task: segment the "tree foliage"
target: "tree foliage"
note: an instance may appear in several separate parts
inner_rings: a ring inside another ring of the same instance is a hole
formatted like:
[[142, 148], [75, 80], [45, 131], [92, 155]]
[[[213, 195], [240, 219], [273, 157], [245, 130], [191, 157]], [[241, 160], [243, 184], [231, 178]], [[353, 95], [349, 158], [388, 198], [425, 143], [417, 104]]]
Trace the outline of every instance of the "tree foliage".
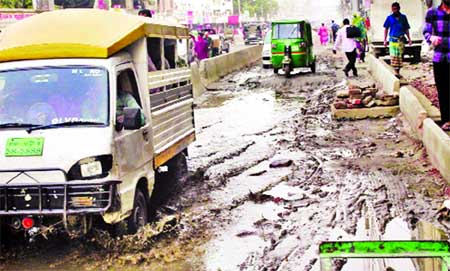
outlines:
[[0, 8], [32, 8], [32, 0], [0, 0]]
[[[241, 8], [241, 13], [248, 11], [251, 17], [262, 17], [266, 18], [271, 15], [273, 15], [277, 13], [279, 8], [279, 5], [277, 0], [240, 0]], [[239, 9], [238, 6], [239, 0], [233, 0], [234, 8], [236, 14]]]

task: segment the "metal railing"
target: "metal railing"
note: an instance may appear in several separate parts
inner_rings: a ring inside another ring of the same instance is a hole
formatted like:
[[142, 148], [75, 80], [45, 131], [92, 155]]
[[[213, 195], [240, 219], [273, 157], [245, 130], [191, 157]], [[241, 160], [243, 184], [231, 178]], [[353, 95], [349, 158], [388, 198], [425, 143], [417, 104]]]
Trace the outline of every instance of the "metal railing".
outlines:
[[442, 271], [448, 271], [450, 266], [450, 244], [446, 241], [351, 241], [345, 242], [325, 242], [321, 243], [319, 248], [320, 254], [320, 271], [333, 271], [333, 259], [349, 259], [353, 258], [362, 259], [404, 258], [433, 258], [442, 259]]

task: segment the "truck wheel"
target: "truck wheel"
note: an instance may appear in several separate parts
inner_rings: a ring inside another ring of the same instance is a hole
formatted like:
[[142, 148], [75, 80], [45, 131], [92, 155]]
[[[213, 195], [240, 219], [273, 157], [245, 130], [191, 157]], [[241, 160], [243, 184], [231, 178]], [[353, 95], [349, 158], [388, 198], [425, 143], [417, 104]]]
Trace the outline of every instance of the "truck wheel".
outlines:
[[164, 204], [173, 192], [175, 192], [186, 179], [187, 177], [187, 166], [186, 157], [182, 151], [165, 164], [168, 168], [168, 172], [155, 172], [155, 182], [152, 194], [150, 200], [150, 205], [152, 209], [152, 215], [156, 210], [157, 208]]
[[173, 183], [175, 186], [185, 182], [188, 174], [187, 161], [186, 156], [184, 152], [181, 152], [176, 156], [168, 162], [170, 176], [173, 181]]
[[134, 200], [134, 205], [131, 216], [129, 217], [127, 221], [128, 227], [128, 233], [131, 234], [135, 234], [138, 230], [146, 225], [148, 221], [148, 203], [147, 198], [141, 188], [137, 187], [136, 192]]

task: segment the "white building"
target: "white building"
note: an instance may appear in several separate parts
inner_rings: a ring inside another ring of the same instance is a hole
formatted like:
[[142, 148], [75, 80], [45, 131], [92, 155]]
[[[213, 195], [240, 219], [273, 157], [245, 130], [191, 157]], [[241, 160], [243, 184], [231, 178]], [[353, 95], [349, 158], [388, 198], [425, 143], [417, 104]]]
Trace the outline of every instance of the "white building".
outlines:
[[179, 20], [183, 23], [189, 23], [191, 22], [195, 24], [212, 23], [223, 23], [227, 21], [229, 15], [232, 15], [233, 11], [233, 4], [232, 0], [174, 0], [174, 4], [175, 8], [174, 13]]

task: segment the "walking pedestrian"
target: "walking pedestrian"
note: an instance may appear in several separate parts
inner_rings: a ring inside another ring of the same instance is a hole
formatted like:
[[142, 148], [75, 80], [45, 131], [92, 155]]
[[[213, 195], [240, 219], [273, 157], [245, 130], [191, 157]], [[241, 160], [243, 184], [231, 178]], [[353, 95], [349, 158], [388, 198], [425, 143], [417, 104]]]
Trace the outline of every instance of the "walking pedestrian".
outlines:
[[195, 42], [195, 52], [198, 60], [200, 61], [209, 57], [209, 46], [208, 41], [204, 39], [203, 35], [205, 35], [203, 33], [199, 33], [199, 34]]
[[356, 38], [357, 46], [357, 52], [359, 52], [358, 57], [359, 58], [361, 62], [365, 62], [365, 56], [367, 41], [367, 30], [365, 22], [365, 19], [361, 16], [359, 14], [355, 13], [353, 17], [352, 25], [358, 28], [361, 34], [360, 38]]
[[332, 22], [331, 27], [333, 39], [333, 43], [336, 42], [337, 34], [338, 31], [340, 27], [333, 19]]
[[435, 51], [433, 59], [434, 76], [438, 93], [441, 115], [442, 129], [446, 131], [450, 131], [450, 82], [449, 78], [450, 70], [450, 9], [450, 0], [443, 0], [439, 7], [429, 9], [426, 16], [426, 22], [424, 30], [424, 36], [426, 41], [433, 46]]
[[328, 42], [329, 38], [329, 35], [328, 30], [324, 23], [322, 23], [322, 25], [320, 29], [319, 30], [318, 34], [320, 37], [320, 41], [323, 46], [326, 46]]
[[397, 1], [392, 4], [392, 14], [387, 17], [384, 24], [385, 31], [384, 38], [384, 46], [386, 47], [388, 43], [387, 42], [388, 32], [389, 34], [389, 50], [391, 58], [391, 65], [395, 70], [396, 76], [400, 78], [400, 70], [402, 66], [403, 62], [403, 58], [404, 48], [406, 41], [405, 34], [409, 41], [409, 45], [412, 45], [412, 41], [409, 32], [410, 26], [406, 15], [402, 14], [400, 11], [400, 5]]
[[337, 49], [342, 46], [342, 49], [345, 53], [348, 59], [348, 63], [343, 71], [348, 78], [349, 75], [349, 71], [353, 71], [353, 76], [358, 76], [356, 65], [357, 52], [356, 50], [357, 46], [355, 38], [347, 38], [347, 29], [350, 25], [349, 19], [344, 19], [343, 24], [345, 25], [337, 32], [337, 36], [335, 44], [334, 43], [333, 53], [336, 54]]

